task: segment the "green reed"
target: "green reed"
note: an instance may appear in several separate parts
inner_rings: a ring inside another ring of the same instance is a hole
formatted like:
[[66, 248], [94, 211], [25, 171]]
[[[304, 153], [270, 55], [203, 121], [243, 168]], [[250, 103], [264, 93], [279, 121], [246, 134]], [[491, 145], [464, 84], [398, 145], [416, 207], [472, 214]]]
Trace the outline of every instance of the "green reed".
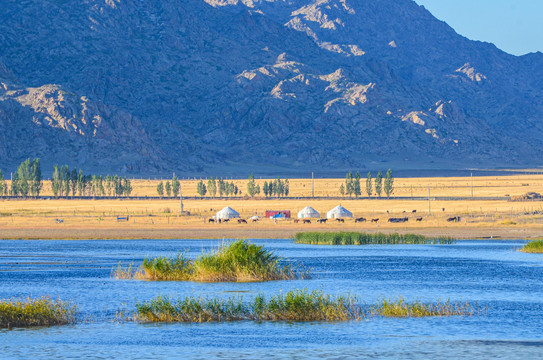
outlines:
[[537, 241], [532, 241], [523, 246], [520, 250], [521, 252], [532, 253], [543, 253], [543, 240], [535, 240]]
[[125, 268], [120, 263], [113, 273], [113, 277], [120, 279], [129, 279], [190, 281], [213, 282], [239, 282], [285, 280], [309, 277], [308, 272], [299, 266], [284, 264], [281, 258], [270, 251], [265, 250], [263, 246], [252, 244], [244, 240], [237, 241], [221, 245], [217, 250], [208, 253], [204, 253], [194, 260], [189, 259], [182, 253], [172, 258], [160, 257], [145, 259], [142, 265], [136, 268], [131, 264]]
[[477, 312], [471, 304], [459, 302], [453, 303], [449, 301], [445, 302], [425, 303], [417, 301], [410, 303], [405, 302], [402, 298], [395, 300], [385, 300], [373, 305], [362, 305], [357, 298], [349, 295], [342, 295], [334, 296], [325, 294], [321, 291], [291, 290], [292, 291], [267, 298], [261, 294], [256, 296], [252, 301], [244, 302], [242, 297], [217, 298], [187, 297], [180, 299], [159, 296], [147, 302], [137, 304], [134, 320], [145, 322], [220, 322], [250, 320], [255, 321], [328, 321], [333, 322], [340, 321], [359, 320], [376, 316], [395, 317], [472, 316]]
[[295, 243], [301, 244], [324, 245], [368, 245], [381, 244], [385, 245], [392, 244], [454, 244], [456, 240], [449, 237], [427, 237], [422, 235], [412, 234], [404, 234], [392, 233], [388, 234], [380, 233], [342, 232], [302, 232], [295, 235]]
[[59, 300], [53, 300], [47, 297], [36, 298], [38, 299], [25, 298], [27, 299], [19, 298], [6, 299], [0, 301], [0, 328], [26, 327], [37, 326], [47, 326], [68, 324], [76, 322], [76, 306]]
[[394, 317], [398, 318], [411, 317], [428, 317], [441, 316], [445, 317], [452, 316], [472, 316], [475, 312], [474, 306], [467, 302], [450, 302], [449, 300], [445, 302], [439, 301], [432, 303], [423, 303], [419, 301], [416, 301], [408, 303], [402, 298], [397, 299], [384, 299], [379, 303], [371, 306], [369, 312], [371, 314], [386, 317]]

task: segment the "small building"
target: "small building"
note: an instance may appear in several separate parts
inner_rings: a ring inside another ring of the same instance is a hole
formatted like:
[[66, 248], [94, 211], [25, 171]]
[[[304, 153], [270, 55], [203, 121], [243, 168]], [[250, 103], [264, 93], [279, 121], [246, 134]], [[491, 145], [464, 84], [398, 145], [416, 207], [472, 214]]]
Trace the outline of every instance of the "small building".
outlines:
[[238, 218], [240, 217], [238, 212], [229, 207], [226, 207], [221, 210], [222, 211], [217, 212], [216, 216], [214, 217], [217, 219], [223, 220], [227, 219]]
[[276, 217], [288, 218], [286, 219], [291, 218], [291, 211], [289, 210], [266, 210], [265, 213], [265, 217], [268, 218]]
[[327, 218], [330, 219], [351, 218], [353, 217], [353, 214], [342, 206], [338, 205], [327, 213]]
[[316, 218], [320, 218], [320, 215], [316, 210], [309, 206], [307, 206], [299, 212], [298, 213], [298, 217], [299, 219]]

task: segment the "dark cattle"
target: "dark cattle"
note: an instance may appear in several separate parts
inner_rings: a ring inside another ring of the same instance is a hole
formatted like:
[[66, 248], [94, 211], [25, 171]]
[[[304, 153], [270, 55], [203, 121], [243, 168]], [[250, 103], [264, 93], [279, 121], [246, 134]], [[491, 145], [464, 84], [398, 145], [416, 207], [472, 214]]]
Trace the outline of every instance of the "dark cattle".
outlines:
[[366, 222], [366, 218], [362, 217], [358, 218], [356, 218], [355, 221], [355, 223], [362, 222]]
[[420, 222], [424, 219], [421, 217], [420, 217], [416, 218], [417, 223], [418, 222]]
[[304, 224], [309, 223], [310, 225], [311, 221], [312, 220], [307, 219], [303, 219], [303, 222]]
[[299, 223], [299, 219], [294, 219], [294, 223], [297, 224]]
[[319, 219], [318, 218], [317, 223], [322, 223], [320, 224], [325, 223], [327, 222], [327, 219]]
[[244, 219], [239, 219], [237, 220], [239, 224], [245, 223], [246, 225], [247, 223], [248, 222]]
[[207, 220], [209, 221], [207, 222], [211, 223], [215, 223], [215, 220], [212, 218], [211, 218]]
[[376, 224], [379, 220], [379, 218], [375, 218], [371, 219], [371, 222], [374, 223], [375, 222]]
[[335, 220], [338, 222], [343, 223], [344, 223], [344, 219], [339, 218]]
[[408, 218], [406, 217], [402, 218], [390, 218], [389, 217], [388, 222], [395, 223], [400, 223], [407, 222], [408, 220]]
[[224, 219], [221, 221], [225, 222], [229, 222], [231, 220], [229, 219]]
[[252, 219], [252, 221], [253, 223], [258, 222], [258, 219], [254, 218], [256, 219]]
[[450, 217], [446, 220], [449, 222], [460, 222], [461, 220], [462, 219], [458, 216], [454, 216], [456, 217]]
[[416, 210], [412, 210], [412, 213], [416, 213], [418, 211]]

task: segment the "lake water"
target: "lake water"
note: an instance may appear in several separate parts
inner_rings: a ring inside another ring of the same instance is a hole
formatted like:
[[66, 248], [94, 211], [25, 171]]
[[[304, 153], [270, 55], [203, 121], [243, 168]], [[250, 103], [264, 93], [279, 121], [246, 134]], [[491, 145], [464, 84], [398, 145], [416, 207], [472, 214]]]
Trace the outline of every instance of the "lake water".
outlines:
[[[245, 283], [146, 282], [111, 279], [110, 273], [119, 261], [140, 263], [146, 256], [171, 255], [185, 250], [193, 258], [205, 250], [218, 247], [220, 240], [124, 240], [119, 241], [0, 241], [0, 298], [48, 295], [77, 303], [81, 321], [74, 325], [43, 328], [0, 330], [0, 357], [12, 359], [71, 358], [91, 358], [156, 359], [183, 358], [206, 359], [212, 358], [239, 359], [286, 358], [293, 359], [316, 358], [342, 359], [357, 358], [400, 358], [404, 359], [473, 358], [534, 359], [543, 358], [543, 255], [517, 253], [524, 241], [467, 241], [445, 246], [414, 245], [398, 246], [321, 246], [297, 245], [288, 240], [254, 240], [290, 260], [299, 262], [312, 269], [313, 278], [309, 280]], [[364, 302], [371, 303], [384, 297], [402, 297], [408, 300], [434, 301], [438, 299], [468, 301], [488, 309], [481, 314], [470, 317], [403, 319], [374, 318], [340, 323], [239, 322], [216, 324], [142, 324], [114, 320], [117, 310], [134, 310], [134, 304], [161, 295], [243, 296], [246, 300], [258, 293], [275, 294], [297, 288], [320, 289], [327, 293], [356, 295]]]

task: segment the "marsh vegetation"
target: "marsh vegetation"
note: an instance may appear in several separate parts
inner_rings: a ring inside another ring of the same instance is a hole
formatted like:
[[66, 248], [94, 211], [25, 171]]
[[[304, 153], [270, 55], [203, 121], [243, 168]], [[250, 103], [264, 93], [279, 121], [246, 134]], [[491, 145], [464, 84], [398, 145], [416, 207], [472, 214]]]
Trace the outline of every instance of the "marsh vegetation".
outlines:
[[76, 306], [60, 300], [53, 300], [47, 297], [42, 297], [37, 299], [27, 298], [26, 299], [18, 298], [8, 299], [0, 301], [0, 328], [28, 327], [37, 326], [43, 326], [62, 325], [76, 322]]
[[346, 232], [301, 232], [295, 234], [295, 242], [299, 244], [326, 245], [362, 245], [385, 244], [453, 244], [457, 241], [449, 237], [427, 237], [422, 235], [412, 234], [406, 234], [390, 233], [392, 234], [376, 233]]
[[520, 249], [521, 252], [530, 253], [543, 253], [543, 240], [534, 240], [536, 241], [532, 241], [525, 245]]
[[181, 253], [173, 257], [164, 257], [146, 258], [141, 266], [135, 268], [133, 264], [123, 267], [121, 263], [113, 272], [113, 277], [120, 279], [132, 279], [151, 280], [217, 282], [243, 282], [285, 280], [309, 277], [308, 271], [299, 266], [284, 263], [283, 259], [266, 249], [261, 245], [256, 245], [243, 240], [237, 241], [221, 245], [214, 251], [202, 254], [194, 260]]
[[242, 297], [216, 298], [188, 297], [180, 299], [175, 299], [160, 296], [147, 302], [137, 304], [134, 319], [138, 321], [149, 322], [219, 322], [249, 320], [258, 321], [339, 321], [358, 320], [375, 316], [404, 318], [409, 317], [454, 316], [472, 316], [476, 311], [470, 303], [455, 303], [449, 302], [424, 303], [417, 301], [408, 304], [402, 298], [395, 300], [385, 300], [373, 305], [364, 305], [355, 297], [348, 295], [342, 295], [332, 296], [317, 290], [310, 292], [303, 290], [292, 290], [284, 294], [280, 294], [267, 299], [264, 295], [259, 294], [252, 301], [244, 302]]

